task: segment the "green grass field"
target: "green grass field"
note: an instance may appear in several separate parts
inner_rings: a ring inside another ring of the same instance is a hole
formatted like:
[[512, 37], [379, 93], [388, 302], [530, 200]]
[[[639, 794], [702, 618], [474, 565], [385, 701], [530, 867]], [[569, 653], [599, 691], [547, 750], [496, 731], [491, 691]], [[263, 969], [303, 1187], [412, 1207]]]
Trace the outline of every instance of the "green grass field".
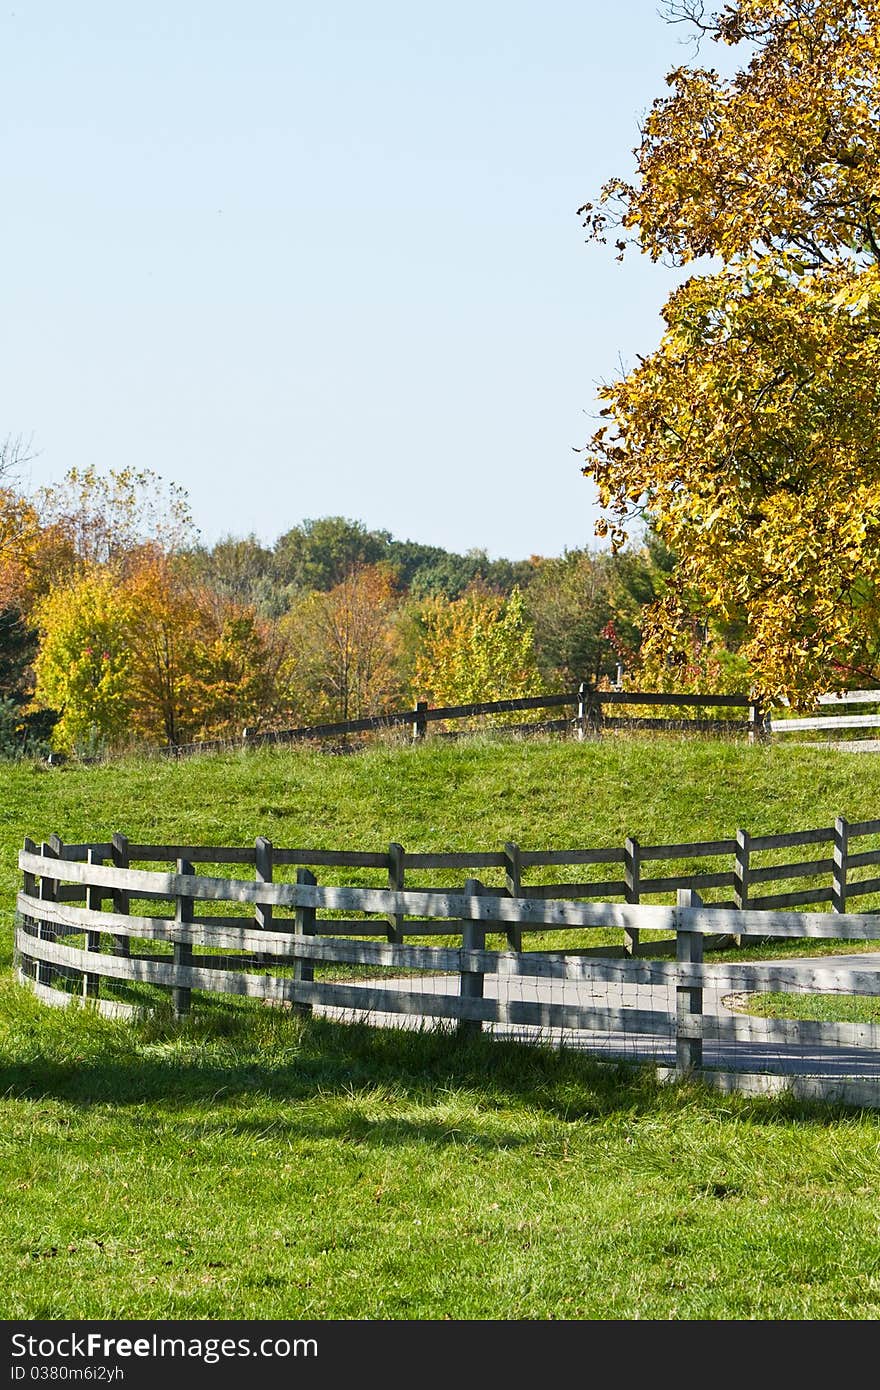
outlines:
[[875, 1196], [880, 1167], [880, 1113], [714, 1094], [697, 1085], [659, 1087], [650, 1072], [596, 1065], [574, 1053], [437, 1034], [384, 1032], [294, 1017], [256, 1005], [197, 1011], [181, 1028], [161, 1018], [133, 1025], [44, 1008], [11, 979], [11, 944], [17, 851], [23, 838], [106, 839], [117, 829], [139, 840], [248, 844], [261, 832], [282, 846], [381, 849], [394, 839], [411, 849], [494, 849], [512, 838], [528, 849], [621, 844], [626, 833], [651, 842], [726, 837], [741, 825], [758, 834], [880, 815], [880, 758], [798, 746], [754, 747], [711, 741], [609, 739], [601, 743], [477, 742], [374, 750], [348, 758], [282, 749], [172, 764], [144, 761], [86, 768], [2, 767], [3, 974], [0, 992], [0, 1146], [3, 1187], [0, 1315], [6, 1318], [498, 1318], [873, 1319], [880, 1313]]

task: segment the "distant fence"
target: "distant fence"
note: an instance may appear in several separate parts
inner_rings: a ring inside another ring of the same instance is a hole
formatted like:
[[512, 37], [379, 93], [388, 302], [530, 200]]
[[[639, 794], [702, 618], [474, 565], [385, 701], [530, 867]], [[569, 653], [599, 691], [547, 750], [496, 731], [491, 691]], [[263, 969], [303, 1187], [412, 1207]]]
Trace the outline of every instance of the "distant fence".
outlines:
[[880, 729], [880, 712], [864, 714], [844, 714], [836, 712], [846, 707], [871, 704], [880, 708], [880, 690], [859, 690], [821, 695], [816, 700], [816, 706], [834, 711], [830, 713], [789, 718], [773, 713], [765, 717], [766, 734], [775, 736], [811, 732], [832, 732], [836, 734], [848, 731], [871, 729]]
[[[676, 1076], [700, 1069], [729, 1087], [747, 1088], [749, 1054], [731, 1062], [730, 1048], [760, 1047], [764, 1077], [787, 1074], [786, 1049], [862, 1049], [861, 1062], [880, 1088], [880, 1027], [869, 1023], [822, 1023], [800, 1019], [741, 1017], [726, 1006], [724, 992], [821, 991], [880, 994], [880, 976], [875, 968], [823, 967], [821, 960], [704, 963], [703, 946], [760, 939], [880, 939], [880, 912], [848, 913], [848, 900], [880, 893], [880, 878], [857, 877], [856, 870], [880, 864], [880, 845], [853, 854], [852, 841], [880, 836], [880, 820], [849, 824], [839, 817], [834, 826], [783, 834], [653, 846], [629, 838], [623, 848], [529, 851], [510, 843], [501, 852], [409, 853], [395, 843], [380, 853], [278, 848], [261, 836], [251, 848], [136, 844], [117, 834], [109, 843], [66, 845], [56, 836], [38, 846], [28, 839], [18, 861], [24, 877], [15, 942], [19, 974], [47, 1003], [68, 1004], [77, 996], [107, 1015], [126, 1016], [149, 1008], [170, 991], [176, 1017], [188, 1015], [194, 994], [247, 996], [309, 1013], [315, 1008], [387, 1023], [445, 1018], [466, 1031], [493, 1030], [523, 1036], [556, 1030], [610, 1056], [661, 1058], [670, 1048]], [[527, 884], [531, 870], [610, 864], [622, 867], [622, 877]], [[469, 876], [461, 886], [413, 886], [408, 874], [476, 870], [496, 873], [495, 885]], [[382, 876], [379, 886], [319, 884], [314, 869], [330, 867]], [[832, 854], [805, 862], [760, 864], [768, 853], [828, 842]], [[755, 883], [821, 876], [828, 884], [770, 896], [751, 895]], [[648, 878], [641, 867], [649, 861], [691, 860], [686, 872]], [[566, 943], [553, 949], [523, 949], [524, 936], [563, 933]], [[246, 878], [198, 872], [196, 864], [250, 871]], [[792, 905], [829, 901], [832, 913], [787, 912]], [[732, 868], [693, 870], [692, 861], [727, 857]], [[461, 945], [413, 944], [407, 938], [457, 937]], [[618, 944], [586, 945], [597, 929], [610, 930]], [[701, 894], [731, 888], [734, 901], [705, 902]], [[499, 949], [487, 949], [487, 934], [504, 938]], [[710, 1043], [728, 1070], [703, 1054]], [[643, 899], [665, 894], [675, 901], [650, 904]], [[158, 863], [174, 866], [160, 871], [138, 866]]]
[[[341, 738], [396, 729], [408, 729], [414, 742], [426, 738], [431, 724], [457, 722], [504, 714], [553, 709], [571, 709], [571, 715], [537, 721], [513, 723], [501, 727], [507, 732], [523, 734], [549, 732], [572, 734], [580, 739], [599, 736], [605, 730], [623, 729], [707, 733], [746, 734], [751, 741], [764, 735], [764, 716], [760, 703], [744, 695], [623, 691], [597, 691], [584, 681], [575, 692], [513, 698], [433, 708], [426, 702], [418, 702], [414, 708], [351, 720], [272, 731], [245, 728], [240, 740], [219, 739], [172, 745], [159, 750], [172, 757], [239, 748]], [[678, 711], [677, 717], [635, 716], [614, 716], [605, 710], [622, 706], [663, 707]], [[745, 717], [704, 717], [701, 710], [726, 709], [747, 711]], [[444, 737], [460, 737], [456, 732], [445, 732]]]

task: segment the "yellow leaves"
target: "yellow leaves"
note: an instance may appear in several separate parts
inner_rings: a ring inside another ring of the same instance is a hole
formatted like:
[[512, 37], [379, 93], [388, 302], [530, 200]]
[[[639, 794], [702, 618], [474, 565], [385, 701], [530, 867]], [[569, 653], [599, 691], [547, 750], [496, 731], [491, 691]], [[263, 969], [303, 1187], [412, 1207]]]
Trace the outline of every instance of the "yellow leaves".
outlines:
[[[760, 681], [792, 690], [827, 681], [827, 656], [864, 670], [880, 664], [878, 604], [862, 595], [880, 589], [880, 332], [869, 314], [841, 313], [837, 305], [875, 300], [876, 273], [849, 265], [795, 281], [777, 274], [756, 275], [742, 267], [690, 282], [676, 291], [666, 311], [669, 328], [657, 350], [610, 390], [610, 424], [586, 449], [588, 476], [600, 477], [608, 511], [601, 528], [616, 539], [638, 498], [678, 558], [680, 583], [704, 608], [744, 622], [748, 636], [742, 650], [754, 662]], [[692, 343], [686, 356], [669, 348], [686, 322]], [[849, 595], [863, 586], [855, 619]]]
[[805, 0], [799, 23], [791, 23], [791, 7], [740, 0], [706, 22], [710, 33], [728, 42], [749, 41], [749, 64], [729, 80], [714, 72], [680, 66], [667, 76], [669, 94], [657, 99], [645, 119], [636, 180], [631, 187], [617, 179], [607, 189], [621, 224], [638, 228], [638, 244], [655, 260], [669, 253], [680, 263], [709, 253], [728, 261], [753, 249], [763, 256], [787, 248], [801, 253], [805, 266], [828, 256], [844, 262], [851, 254], [853, 226], [867, 229], [880, 151], [876, 114], [880, 89], [880, 15], [874, 0]]
[[539, 686], [532, 631], [520, 591], [515, 588], [507, 598], [474, 590], [453, 602], [435, 598], [423, 610], [423, 636], [416, 662], [413, 693], [418, 698], [428, 698], [438, 704], [467, 703], [533, 694]]

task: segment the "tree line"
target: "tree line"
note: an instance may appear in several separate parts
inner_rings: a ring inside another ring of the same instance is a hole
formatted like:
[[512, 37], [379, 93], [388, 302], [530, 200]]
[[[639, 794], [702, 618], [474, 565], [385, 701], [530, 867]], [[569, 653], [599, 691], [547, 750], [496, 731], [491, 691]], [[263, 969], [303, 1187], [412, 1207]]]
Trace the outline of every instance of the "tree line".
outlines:
[[424, 699], [435, 705], [571, 689], [583, 678], [599, 687], [638, 662], [643, 614], [663, 591], [674, 563], [668, 551], [652, 536], [620, 555], [588, 548], [524, 560], [489, 559], [483, 550], [461, 554], [407, 540], [341, 516], [306, 520], [285, 531], [273, 545], [230, 534], [209, 547], [199, 542], [185, 491], [150, 471], [71, 471], [62, 483], [27, 497], [15, 487], [9, 451], [0, 501], [0, 749], [6, 756], [52, 750], [83, 756], [144, 745], [177, 745], [207, 738], [238, 737], [244, 727], [258, 731], [380, 714]]

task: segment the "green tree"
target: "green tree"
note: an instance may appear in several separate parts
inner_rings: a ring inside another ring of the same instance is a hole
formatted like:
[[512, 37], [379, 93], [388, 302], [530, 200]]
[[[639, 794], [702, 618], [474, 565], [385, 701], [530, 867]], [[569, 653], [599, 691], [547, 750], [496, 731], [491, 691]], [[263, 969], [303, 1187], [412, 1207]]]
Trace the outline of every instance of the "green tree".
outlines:
[[361, 522], [335, 516], [318, 519], [307, 519], [280, 536], [274, 547], [275, 572], [279, 582], [301, 593], [317, 591], [326, 592], [344, 581], [349, 573], [356, 568], [375, 564], [385, 559], [390, 533], [369, 531]]
[[29, 708], [33, 694], [34, 684], [33, 664], [38, 651], [38, 634], [16, 607], [0, 610], [0, 756], [16, 756], [48, 750], [48, 740], [57, 717], [53, 710], [33, 710]]

